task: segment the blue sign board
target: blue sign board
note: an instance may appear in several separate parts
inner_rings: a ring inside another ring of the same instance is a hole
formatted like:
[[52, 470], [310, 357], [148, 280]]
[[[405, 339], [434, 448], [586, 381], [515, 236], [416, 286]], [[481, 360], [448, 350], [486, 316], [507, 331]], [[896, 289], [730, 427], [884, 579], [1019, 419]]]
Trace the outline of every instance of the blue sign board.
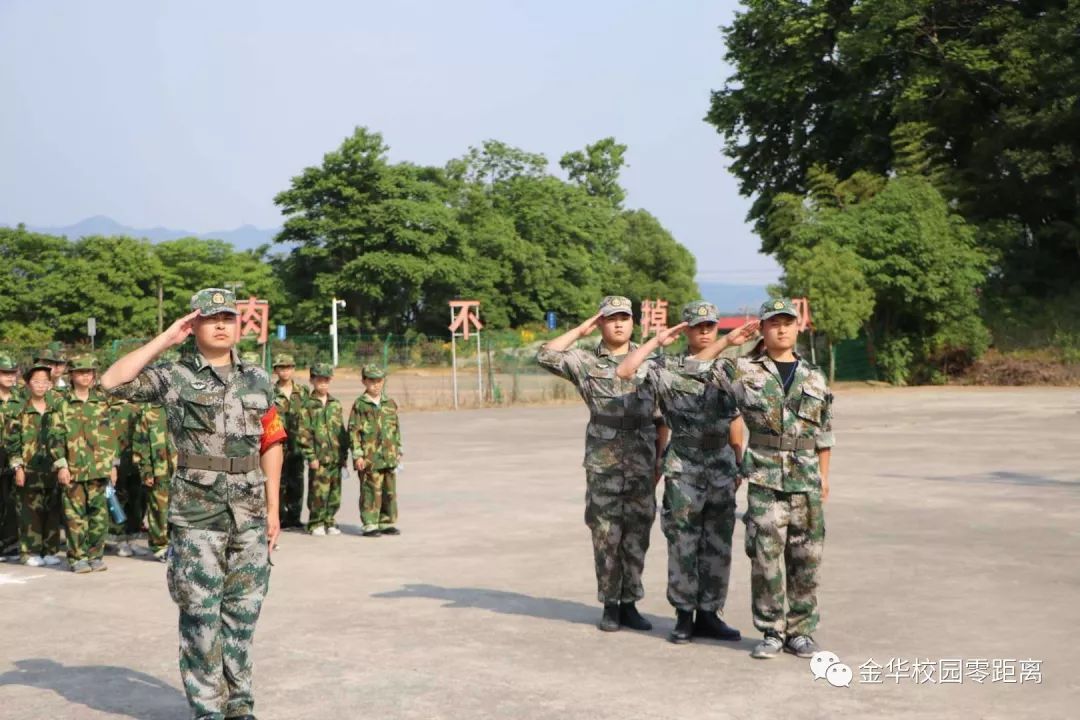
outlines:
[[286, 339], [286, 325], [277, 325], [277, 338], [282, 341]]
[[552, 330], [556, 329], [557, 323], [556, 313], [552, 311], [548, 311], [546, 314], [546, 324], [548, 329]]

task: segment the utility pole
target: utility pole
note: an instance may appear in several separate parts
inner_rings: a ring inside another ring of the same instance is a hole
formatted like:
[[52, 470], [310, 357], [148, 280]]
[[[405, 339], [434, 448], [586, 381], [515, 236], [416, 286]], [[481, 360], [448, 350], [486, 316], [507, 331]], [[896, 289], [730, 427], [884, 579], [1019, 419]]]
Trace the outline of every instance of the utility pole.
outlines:
[[333, 365], [336, 369], [339, 361], [338, 336], [338, 332], [337, 311], [339, 306], [344, 309], [346, 305], [345, 300], [340, 300], [333, 296], [331, 305], [332, 319], [330, 329], [332, 337], [332, 355]]

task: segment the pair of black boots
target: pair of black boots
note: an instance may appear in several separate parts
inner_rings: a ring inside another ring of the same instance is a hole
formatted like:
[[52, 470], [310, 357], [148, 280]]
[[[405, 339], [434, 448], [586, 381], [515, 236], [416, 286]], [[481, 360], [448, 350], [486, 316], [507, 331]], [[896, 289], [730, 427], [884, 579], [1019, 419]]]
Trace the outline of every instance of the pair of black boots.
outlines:
[[622, 627], [640, 631], [648, 631], [652, 630], [652, 624], [639, 613], [634, 602], [628, 603], [615, 603], [605, 604], [601, 620], [598, 625], [600, 630], [608, 632], [618, 631]]
[[738, 630], [727, 625], [718, 615], [716, 611], [705, 611], [701, 610], [693, 611], [676, 609], [676, 626], [668, 636], [669, 641], [676, 644], [690, 643], [694, 636], [727, 641], [741, 641], [741, 634]]

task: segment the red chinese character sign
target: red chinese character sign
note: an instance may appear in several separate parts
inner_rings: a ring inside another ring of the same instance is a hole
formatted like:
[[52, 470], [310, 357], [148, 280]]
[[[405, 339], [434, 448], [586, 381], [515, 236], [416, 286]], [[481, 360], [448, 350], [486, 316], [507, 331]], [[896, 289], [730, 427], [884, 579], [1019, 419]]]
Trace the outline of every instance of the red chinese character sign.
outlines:
[[240, 301], [236, 303], [238, 313], [237, 318], [237, 324], [240, 340], [251, 335], [256, 335], [258, 344], [265, 344], [268, 339], [269, 317], [269, 302], [264, 300], [258, 300], [253, 296], [245, 301]]
[[465, 340], [469, 339], [471, 331], [476, 336], [477, 393], [478, 403], [483, 404], [483, 387], [481, 361], [481, 339], [480, 332], [484, 326], [479, 319], [479, 308], [480, 302], [475, 300], [456, 300], [449, 302], [451, 319], [449, 327], [451, 334], [452, 366], [452, 384], [454, 403], [454, 408], [458, 409], [457, 349], [456, 340], [459, 335]]
[[641, 318], [642, 338], [643, 340], [651, 335], [655, 335], [667, 328], [667, 320], [668, 304], [667, 300], [658, 299], [654, 300], [643, 300], [641, 304]]
[[802, 332], [812, 327], [812, 323], [808, 298], [792, 298], [792, 303], [799, 314], [798, 323], [798, 331]]

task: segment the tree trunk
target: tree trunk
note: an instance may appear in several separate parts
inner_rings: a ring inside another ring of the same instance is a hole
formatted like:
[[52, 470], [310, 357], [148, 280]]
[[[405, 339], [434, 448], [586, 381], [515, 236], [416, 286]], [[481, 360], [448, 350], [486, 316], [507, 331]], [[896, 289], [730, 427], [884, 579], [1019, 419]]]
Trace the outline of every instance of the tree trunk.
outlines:
[[830, 337], [828, 342], [829, 358], [829, 382], [831, 386], [835, 381], [835, 371], [836, 367], [835, 360], [835, 346]]

